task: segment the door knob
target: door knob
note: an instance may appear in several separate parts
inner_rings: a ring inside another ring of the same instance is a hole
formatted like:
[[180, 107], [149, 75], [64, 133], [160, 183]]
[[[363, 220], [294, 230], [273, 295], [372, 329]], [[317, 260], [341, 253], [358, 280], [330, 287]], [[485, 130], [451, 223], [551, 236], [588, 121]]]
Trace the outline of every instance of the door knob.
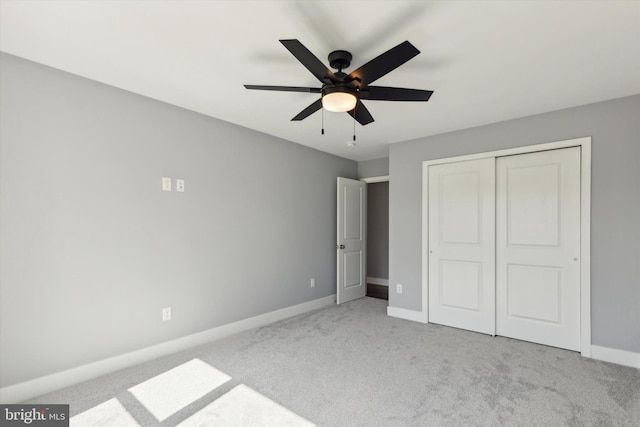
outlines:
[[345, 245], [341, 244], [340, 245], [336, 245], [336, 249], [345, 249]]

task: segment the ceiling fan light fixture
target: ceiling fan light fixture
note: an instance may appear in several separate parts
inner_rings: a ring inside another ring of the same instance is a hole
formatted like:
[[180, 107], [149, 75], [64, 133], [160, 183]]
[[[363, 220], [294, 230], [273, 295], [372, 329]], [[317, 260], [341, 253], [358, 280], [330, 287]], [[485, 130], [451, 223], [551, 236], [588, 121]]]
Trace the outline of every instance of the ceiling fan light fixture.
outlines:
[[334, 86], [323, 89], [322, 104], [323, 108], [332, 112], [345, 112], [353, 110], [355, 107], [357, 102], [356, 91], [350, 88], [343, 86]]
[[316, 95], [320, 94], [320, 99], [316, 98], [311, 104], [291, 119], [291, 121], [300, 121], [319, 111], [346, 112], [363, 126], [375, 121], [362, 100], [381, 101], [428, 101], [433, 91], [395, 87], [370, 86], [371, 83], [402, 65], [421, 52], [407, 40], [385, 52], [348, 74], [342, 71], [350, 66], [352, 57], [351, 53], [341, 50], [331, 52], [328, 57], [330, 66], [338, 71], [332, 71], [299, 41], [293, 38], [279, 41], [296, 59], [322, 83], [321, 87], [276, 86], [256, 85], [243, 85], [248, 89], [311, 93]]

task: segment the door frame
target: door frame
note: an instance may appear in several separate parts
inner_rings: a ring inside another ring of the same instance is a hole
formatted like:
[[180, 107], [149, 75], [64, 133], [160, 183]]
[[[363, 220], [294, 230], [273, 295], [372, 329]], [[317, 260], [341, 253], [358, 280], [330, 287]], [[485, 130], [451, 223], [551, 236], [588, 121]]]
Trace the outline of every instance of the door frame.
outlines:
[[433, 165], [493, 157], [492, 158], [572, 147], [581, 147], [581, 169], [580, 210], [581, 220], [580, 231], [580, 351], [582, 356], [591, 358], [591, 316], [590, 255], [590, 235], [591, 177], [591, 137], [582, 137], [573, 139], [527, 146], [499, 150], [460, 156], [423, 161], [422, 178], [422, 307], [421, 317], [424, 323], [428, 323], [428, 200], [428, 167]]
[[383, 176], [379, 176], [364, 178], [362, 178], [359, 180], [368, 184], [373, 183], [389, 182], [389, 175], [385, 175]]
[[[380, 176], [369, 177], [356, 179], [356, 180], [366, 184], [364, 188], [368, 187], [368, 184], [376, 183], [389, 182], [391, 177], [388, 175], [382, 175]], [[337, 296], [340, 281], [338, 277], [336, 277], [336, 303], [338, 303], [338, 294]], [[339, 262], [336, 258], [336, 267], [337, 275], [340, 276], [339, 266]], [[366, 226], [363, 232], [368, 239]], [[367, 281], [366, 270], [365, 272], [365, 290]], [[340, 196], [340, 190], [338, 187], [338, 199]], [[336, 229], [339, 234], [339, 228], [337, 225]], [[336, 241], [339, 245], [339, 236]]]

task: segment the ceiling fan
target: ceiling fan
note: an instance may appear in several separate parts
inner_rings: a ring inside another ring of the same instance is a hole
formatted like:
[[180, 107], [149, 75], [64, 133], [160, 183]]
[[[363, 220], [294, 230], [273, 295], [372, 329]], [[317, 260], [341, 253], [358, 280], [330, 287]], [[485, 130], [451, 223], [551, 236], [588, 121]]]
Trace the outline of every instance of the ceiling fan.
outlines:
[[291, 121], [301, 121], [323, 107], [329, 111], [346, 112], [362, 125], [368, 124], [375, 121], [361, 100], [398, 101], [428, 101], [433, 92], [428, 90], [402, 88], [368, 85], [400, 66], [421, 52], [408, 41], [403, 42], [348, 74], [344, 73], [342, 69], [349, 68], [353, 56], [349, 52], [342, 50], [333, 51], [328, 56], [330, 66], [338, 71], [334, 72], [329, 69], [300, 42], [294, 39], [280, 41], [323, 85], [319, 87], [269, 86], [261, 85], [244, 85], [246, 89], [315, 93], [322, 96], [294, 117]]

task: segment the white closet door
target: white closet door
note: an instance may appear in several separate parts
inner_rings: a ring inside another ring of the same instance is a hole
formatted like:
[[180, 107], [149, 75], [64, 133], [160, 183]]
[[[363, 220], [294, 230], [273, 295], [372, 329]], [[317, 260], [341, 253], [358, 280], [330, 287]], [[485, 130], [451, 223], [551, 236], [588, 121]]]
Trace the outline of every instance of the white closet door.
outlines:
[[428, 170], [428, 189], [429, 259], [428, 264], [429, 322], [495, 335], [495, 162], [493, 158], [477, 160], [430, 166]]
[[496, 233], [496, 296], [497, 300], [496, 323], [496, 333], [500, 335], [573, 350], [580, 350], [580, 200], [580, 147], [569, 148], [498, 158], [496, 164]]

